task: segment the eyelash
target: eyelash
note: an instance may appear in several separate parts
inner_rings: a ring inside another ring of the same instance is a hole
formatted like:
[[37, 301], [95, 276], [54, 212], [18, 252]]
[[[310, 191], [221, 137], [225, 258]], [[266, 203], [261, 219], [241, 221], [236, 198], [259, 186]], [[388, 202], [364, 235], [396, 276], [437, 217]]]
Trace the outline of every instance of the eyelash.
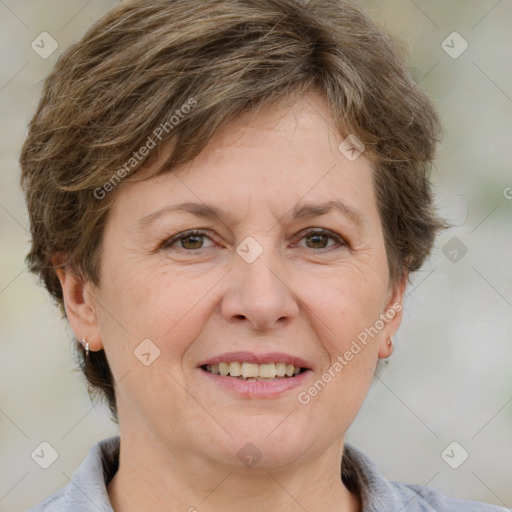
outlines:
[[[171, 248], [174, 243], [192, 236], [203, 236], [212, 240], [205, 231], [199, 230], [193, 230], [189, 231], [183, 232], [165, 240], [160, 244], [160, 248], [165, 249]], [[318, 235], [324, 235], [334, 240], [339, 244], [344, 247], [348, 246], [344, 239], [337, 235], [331, 232], [321, 228], [312, 228], [305, 231], [300, 239], [301, 240], [309, 236]], [[181, 247], [178, 249], [188, 252], [195, 252], [208, 248], [190, 249], [186, 249]], [[333, 249], [333, 247], [324, 247], [326, 248], [314, 249], [310, 249], [314, 251]]]

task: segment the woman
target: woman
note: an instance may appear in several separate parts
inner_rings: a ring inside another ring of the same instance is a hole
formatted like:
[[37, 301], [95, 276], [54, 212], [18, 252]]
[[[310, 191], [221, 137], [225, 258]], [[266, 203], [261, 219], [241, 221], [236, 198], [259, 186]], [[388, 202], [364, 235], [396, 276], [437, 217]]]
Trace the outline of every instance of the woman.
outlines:
[[410, 81], [398, 46], [355, 6], [343, 0], [241, 0], [163, 1], [122, 1], [61, 57], [48, 79], [21, 155], [22, 179], [31, 220], [32, 247], [27, 259], [69, 320], [90, 388], [106, 398], [121, 433], [94, 446], [68, 485], [35, 507], [32, 511], [212, 511], [223, 510], [334, 511], [497, 511], [503, 508], [447, 497], [432, 488], [387, 481], [366, 456], [343, 439], [364, 401], [379, 361], [393, 354], [392, 338], [399, 326], [408, 276], [422, 265], [444, 223], [434, 213], [428, 177], [438, 134], [438, 118], [428, 98]]

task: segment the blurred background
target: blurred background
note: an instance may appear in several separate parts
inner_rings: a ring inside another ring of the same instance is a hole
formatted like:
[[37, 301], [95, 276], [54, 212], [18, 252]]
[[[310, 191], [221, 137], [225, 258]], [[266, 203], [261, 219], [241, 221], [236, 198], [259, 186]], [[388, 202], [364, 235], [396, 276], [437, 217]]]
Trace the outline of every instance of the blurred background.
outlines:
[[[435, 250], [424, 268], [415, 276], [406, 296], [404, 321], [395, 339], [395, 352], [374, 384], [346, 439], [366, 453], [389, 479], [434, 487], [449, 495], [512, 507], [512, 203], [512, 3], [508, 0], [365, 0], [360, 2], [374, 19], [404, 40], [410, 48], [410, 67], [413, 78], [427, 90], [441, 112], [445, 133], [434, 175], [439, 211], [455, 226], [439, 237]], [[70, 332], [46, 293], [23, 266], [29, 240], [26, 211], [19, 187], [18, 154], [41, 92], [42, 82], [63, 50], [78, 39], [90, 25], [117, 3], [113, 0], [0, 0], [0, 338], [0, 512], [22, 512], [65, 484], [93, 444], [118, 432], [105, 406], [91, 404], [82, 377], [75, 367], [70, 346]], [[30, 455], [45, 441], [56, 450], [58, 457], [48, 469], [41, 468]]]

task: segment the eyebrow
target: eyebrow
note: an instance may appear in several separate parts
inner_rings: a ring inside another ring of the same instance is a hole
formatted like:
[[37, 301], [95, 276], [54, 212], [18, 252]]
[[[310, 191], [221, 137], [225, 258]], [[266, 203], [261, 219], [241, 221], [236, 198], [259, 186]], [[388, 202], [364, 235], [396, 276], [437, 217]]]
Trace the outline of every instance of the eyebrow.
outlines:
[[[230, 218], [230, 215], [222, 209], [212, 205], [201, 203], [186, 202], [179, 204], [165, 207], [149, 214], [139, 220], [139, 229], [143, 229], [164, 215], [173, 212], [180, 211], [184, 211], [204, 219], [224, 223]], [[358, 225], [364, 224], [364, 219], [363, 215], [352, 207], [341, 201], [337, 200], [315, 204], [311, 203], [301, 204], [295, 206], [292, 213], [292, 220], [307, 218], [311, 218], [324, 215], [332, 211], [337, 211]]]

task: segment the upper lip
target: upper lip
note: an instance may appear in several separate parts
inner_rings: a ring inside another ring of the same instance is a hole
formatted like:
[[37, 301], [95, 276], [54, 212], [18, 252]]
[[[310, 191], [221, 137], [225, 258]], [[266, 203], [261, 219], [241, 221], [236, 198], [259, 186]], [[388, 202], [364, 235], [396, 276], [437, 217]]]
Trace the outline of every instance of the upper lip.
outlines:
[[227, 363], [234, 362], [246, 362], [255, 364], [276, 363], [282, 363], [291, 364], [297, 367], [309, 369], [312, 367], [308, 362], [301, 358], [293, 355], [282, 353], [273, 352], [271, 353], [263, 353], [259, 354], [245, 351], [240, 351], [238, 352], [230, 352], [209, 358], [203, 361], [198, 364], [199, 367], [209, 364], [211, 365], [223, 362]]

